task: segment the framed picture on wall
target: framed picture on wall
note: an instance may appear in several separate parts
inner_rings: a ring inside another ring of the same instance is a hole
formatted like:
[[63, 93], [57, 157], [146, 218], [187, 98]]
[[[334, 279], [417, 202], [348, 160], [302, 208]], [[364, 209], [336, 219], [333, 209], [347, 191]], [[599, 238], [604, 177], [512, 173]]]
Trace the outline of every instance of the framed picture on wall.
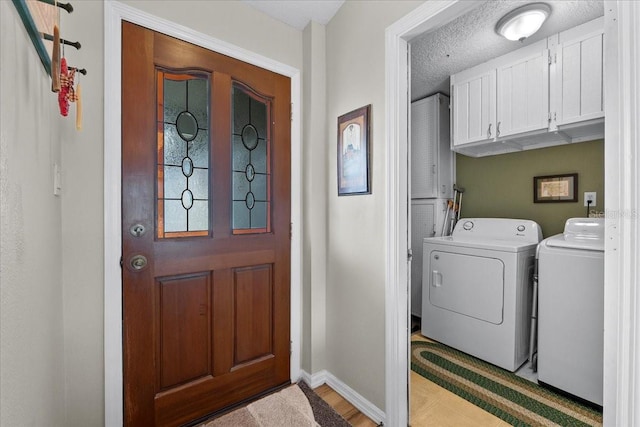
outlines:
[[534, 192], [534, 203], [565, 202], [578, 202], [578, 173], [572, 174], [567, 174], [544, 176], [538, 176], [533, 178]]
[[371, 105], [367, 105], [338, 117], [337, 142], [337, 174], [338, 196], [351, 195], [371, 194], [369, 170], [370, 160], [370, 124], [369, 120]]

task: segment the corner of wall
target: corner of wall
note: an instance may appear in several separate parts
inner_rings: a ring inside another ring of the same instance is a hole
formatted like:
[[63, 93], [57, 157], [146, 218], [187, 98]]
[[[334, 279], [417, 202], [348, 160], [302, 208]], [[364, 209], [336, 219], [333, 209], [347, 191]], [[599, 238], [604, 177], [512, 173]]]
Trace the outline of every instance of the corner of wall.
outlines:
[[326, 192], [327, 170], [325, 161], [326, 119], [326, 52], [325, 29], [323, 25], [310, 21], [303, 33], [303, 174], [304, 237], [303, 328], [303, 369], [315, 373], [325, 368], [326, 346]]

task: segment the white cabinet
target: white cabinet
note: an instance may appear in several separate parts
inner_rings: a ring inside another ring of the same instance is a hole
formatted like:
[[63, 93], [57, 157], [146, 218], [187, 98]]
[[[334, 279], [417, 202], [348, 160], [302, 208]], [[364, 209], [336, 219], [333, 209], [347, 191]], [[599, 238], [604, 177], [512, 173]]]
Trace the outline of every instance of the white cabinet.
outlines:
[[467, 154], [466, 147], [470, 144], [483, 150], [488, 146], [476, 143], [498, 142], [494, 146], [508, 151], [512, 146], [501, 142], [514, 135], [529, 134], [533, 132], [546, 132], [548, 127], [549, 97], [549, 77], [547, 40], [543, 40], [526, 47], [451, 76], [452, 110], [452, 149]]
[[413, 254], [411, 266], [411, 314], [420, 317], [422, 312], [422, 272], [423, 262], [422, 258], [423, 244], [424, 237], [433, 237], [441, 234], [446, 212], [447, 204], [447, 199], [422, 199], [420, 200], [412, 200], [411, 207], [411, 246]]
[[453, 179], [453, 153], [450, 148], [450, 132], [449, 97], [441, 94], [437, 94], [412, 103], [411, 108], [411, 198], [441, 198], [452, 197]]
[[602, 138], [604, 133], [603, 53], [604, 19], [600, 18], [586, 23], [451, 76], [451, 108], [452, 150], [466, 155], [477, 157]]
[[450, 148], [450, 124], [449, 97], [441, 94], [437, 94], [411, 103], [411, 246], [413, 253], [411, 272], [411, 311], [413, 315], [421, 316], [422, 296], [422, 247], [424, 238], [441, 235], [447, 206], [447, 200], [453, 197], [454, 155]]
[[452, 146], [491, 140], [495, 137], [496, 89], [496, 69], [491, 69], [476, 73], [468, 73], [457, 76], [451, 76], [451, 91], [453, 98], [451, 114], [453, 127]]
[[553, 61], [551, 68], [554, 79], [552, 83], [554, 87], [551, 96], [552, 130], [579, 122], [604, 118], [603, 65], [604, 18], [597, 19], [550, 37], [548, 41], [553, 51]]
[[549, 93], [549, 69], [548, 64], [549, 52], [546, 48], [545, 41], [538, 43], [531, 49], [518, 51], [518, 57], [497, 65], [497, 90], [496, 139], [534, 131], [546, 131], [548, 127]]

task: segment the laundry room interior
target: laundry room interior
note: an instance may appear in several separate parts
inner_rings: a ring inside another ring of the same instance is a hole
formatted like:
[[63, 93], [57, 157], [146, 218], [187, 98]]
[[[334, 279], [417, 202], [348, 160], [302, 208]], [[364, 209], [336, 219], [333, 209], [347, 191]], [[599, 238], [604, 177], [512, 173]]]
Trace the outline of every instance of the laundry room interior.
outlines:
[[[605, 173], [604, 168], [604, 1], [548, 1], [543, 3], [488, 1], [438, 28], [411, 40], [410, 208], [411, 288], [411, 340], [443, 344], [496, 366], [597, 411], [602, 411], [602, 373], [603, 333]], [[507, 24], [525, 14], [545, 15], [531, 35], [513, 36]], [[427, 419], [419, 400], [412, 400], [411, 419]], [[411, 372], [412, 395], [421, 387]]]

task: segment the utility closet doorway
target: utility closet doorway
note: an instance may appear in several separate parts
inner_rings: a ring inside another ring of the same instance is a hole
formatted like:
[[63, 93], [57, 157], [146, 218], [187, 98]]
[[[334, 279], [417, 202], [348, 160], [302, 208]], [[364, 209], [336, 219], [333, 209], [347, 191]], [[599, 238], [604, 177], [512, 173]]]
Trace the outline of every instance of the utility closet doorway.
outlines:
[[[465, 191], [461, 186], [457, 188], [457, 154], [450, 151], [452, 126], [450, 121], [451, 85], [450, 76], [514, 51], [546, 40], [551, 36], [603, 17], [604, 9], [602, 1], [588, 1], [583, 3], [579, 14], [556, 1], [550, 1], [557, 19], [523, 42], [508, 42], [495, 33], [496, 22], [508, 11], [519, 6], [513, 2], [491, 1], [476, 2], [463, 6], [457, 5], [427, 19], [415, 27], [427, 28], [425, 32], [411, 31], [405, 35], [409, 53], [408, 70], [408, 128], [406, 193], [401, 190], [399, 196], [406, 195], [407, 211], [407, 246], [413, 255], [407, 269], [408, 289], [407, 319], [408, 341], [408, 379], [407, 418], [411, 425], [437, 425], [438, 413], [431, 410], [425, 415], [418, 404], [412, 407], [412, 394], [423, 395], [435, 392], [419, 382], [424, 379], [411, 370], [411, 341], [420, 338], [421, 326], [423, 293], [422, 274], [423, 264], [422, 242], [425, 237], [437, 237], [450, 234], [457, 218], [465, 218], [464, 197], [460, 198], [460, 192]], [[606, 64], [607, 73], [613, 73], [618, 64]], [[603, 196], [597, 208], [604, 212]], [[426, 127], [416, 121], [426, 121], [430, 124]], [[404, 159], [399, 158], [397, 164], [402, 165]], [[400, 174], [400, 187], [404, 183]], [[555, 233], [545, 233], [545, 238]]]

